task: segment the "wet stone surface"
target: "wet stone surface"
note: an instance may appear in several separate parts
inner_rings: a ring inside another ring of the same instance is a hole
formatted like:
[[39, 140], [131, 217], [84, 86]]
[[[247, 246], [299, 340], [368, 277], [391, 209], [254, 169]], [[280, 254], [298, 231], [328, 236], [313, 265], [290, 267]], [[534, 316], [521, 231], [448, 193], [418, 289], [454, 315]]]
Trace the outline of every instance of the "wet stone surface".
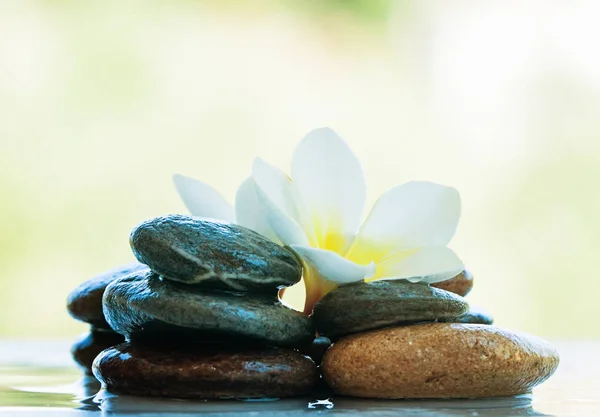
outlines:
[[123, 336], [110, 330], [103, 330], [92, 329], [89, 333], [83, 335], [71, 346], [71, 352], [73, 359], [84, 373], [91, 375], [91, 369], [93, 361], [99, 353], [108, 348], [124, 342], [125, 340]]
[[136, 258], [166, 279], [183, 283], [204, 285], [209, 288], [261, 292], [259, 291], [275, 292], [279, 288], [293, 285], [300, 280], [302, 271], [300, 262], [292, 252], [249, 229], [233, 224], [214, 222], [181, 215], [170, 215], [152, 219], [140, 224], [131, 232], [130, 243]]
[[317, 365], [321, 365], [320, 364], [325, 353], [332, 343], [330, 339], [323, 336], [319, 336], [315, 338], [308, 348], [303, 350]]
[[73, 318], [90, 324], [96, 328], [110, 328], [103, 315], [102, 306], [102, 299], [105, 288], [112, 282], [133, 272], [148, 268], [146, 266], [137, 262], [133, 262], [116, 268], [96, 276], [84, 282], [78, 286], [68, 295], [67, 302], [67, 309]]
[[94, 363], [94, 375], [104, 383], [109, 392], [121, 394], [181, 398], [221, 399], [238, 398], [280, 398], [309, 394], [319, 379], [319, 374], [316, 366], [310, 358], [292, 350], [273, 348], [241, 349], [225, 345], [197, 344], [189, 344], [184, 347], [152, 346], [124, 343], [102, 353]]
[[425, 322], [443, 319], [452, 319], [462, 315], [468, 311], [468, 305], [463, 298], [453, 293], [431, 287], [427, 284], [413, 283], [403, 280], [393, 281], [378, 281], [342, 286], [326, 295], [315, 307], [312, 318], [319, 333], [333, 339], [349, 334], [405, 323]]
[[230, 341], [236, 343], [254, 343], [281, 346], [300, 347], [310, 344], [316, 335], [310, 318], [284, 306], [271, 295], [260, 295], [242, 292], [236, 293], [213, 291], [189, 285], [169, 282], [150, 271], [142, 271], [116, 281], [107, 287], [104, 297], [104, 313], [111, 327], [128, 338], [134, 340], [161, 340]]

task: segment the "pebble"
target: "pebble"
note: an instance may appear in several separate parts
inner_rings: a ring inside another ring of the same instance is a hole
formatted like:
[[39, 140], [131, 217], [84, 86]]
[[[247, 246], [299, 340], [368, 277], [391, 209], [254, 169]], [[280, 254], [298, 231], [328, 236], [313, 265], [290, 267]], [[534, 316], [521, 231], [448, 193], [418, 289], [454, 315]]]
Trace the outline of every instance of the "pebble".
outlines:
[[112, 282], [117, 279], [128, 275], [133, 272], [148, 268], [146, 266], [137, 262], [133, 262], [108, 271], [84, 282], [77, 287], [68, 295], [67, 302], [67, 308], [72, 317], [78, 320], [88, 323], [97, 328], [101, 328], [110, 329], [103, 315], [102, 306], [102, 299], [105, 288]]
[[177, 346], [143, 346], [125, 343], [104, 351], [94, 362], [93, 373], [110, 393], [143, 396], [206, 399], [221, 399], [278, 398], [304, 395], [309, 393], [319, 380], [319, 374], [316, 366], [311, 359], [295, 351], [273, 348], [242, 349], [229, 346], [193, 344]]
[[96, 356], [105, 349], [124, 342], [125, 340], [123, 336], [110, 330], [105, 330], [91, 329], [91, 331], [81, 336], [71, 347], [71, 353], [74, 360], [86, 374], [91, 375], [91, 370], [92, 364]]
[[448, 280], [435, 283], [431, 284], [431, 286], [442, 289], [447, 291], [452, 292], [461, 296], [466, 296], [471, 290], [473, 286], [473, 276], [468, 270], [464, 270], [458, 275]]
[[143, 222], [132, 231], [130, 237], [130, 244], [136, 258], [166, 279], [189, 284], [199, 284], [211, 288], [241, 291], [265, 291], [276, 292], [278, 288], [290, 286], [298, 282], [301, 278], [302, 270], [301, 263], [292, 252], [251, 230], [237, 225], [204, 220], [182, 215], [168, 215]]
[[303, 351], [319, 366], [325, 354], [325, 353], [332, 343], [330, 339], [326, 337], [322, 336], [317, 336], [308, 348]]
[[394, 325], [454, 318], [462, 315], [468, 311], [468, 305], [463, 298], [455, 294], [420, 283], [411, 283], [405, 280], [390, 280], [341, 286], [328, 294], [315, 305], [312, 318], [319, 333], [333, 339], [345, 335]]
[[327, 351], [321, 367], [326, 381], [337, 394], [360, 397], [380, 398], [472, 398], [510, 396], [526, 393], [552, 375], [559, 363], [558, 353], [550, 344], [536, 337], [525, 334], [506, 331], [491, 325], [440, 323], [428, 323], [377, 330], [350, 336], [338, 341]]
[[485, 324], [489, 325], [493, 324], [494, 320], [490, 313], [483, 309], [475, 307], [470, 307], [469, 311], [463, 315], [453, 319], [440, 320], [446, 322], [458, 323], [473, 324]]
[[139, 271], [139, 273], [115, 281], [107, 287], [103, 298], [104, 315], [112, 328], [129, 339], [163, 340], [224, 341], [249, 343], [253, 342], [271, 345], [297, 347], [309, 345], [315, 337], [315, 331], [310, 318], [297, 311], [287, 308], [268, 294], [257, 295], [245, 292], [233, 293], [221, 291], [213, 291], [184, 284], [174, 283], [163, 279], [151, 271]]

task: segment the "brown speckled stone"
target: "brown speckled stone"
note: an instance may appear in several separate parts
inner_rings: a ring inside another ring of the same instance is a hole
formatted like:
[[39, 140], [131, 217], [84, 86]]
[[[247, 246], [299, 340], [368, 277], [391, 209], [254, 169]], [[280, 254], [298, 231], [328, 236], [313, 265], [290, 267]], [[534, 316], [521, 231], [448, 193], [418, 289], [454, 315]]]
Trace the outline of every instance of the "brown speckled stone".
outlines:
[[395, 325], [455, 318], [467, 312], [468, 304], [463, 298], [453, 293], [446, 291], [421, 283], [411, 283], [405, 280], [390, 280], [388, 281], [377, 281], [342, 286], [329, 293], [318, 302], [314, 308], [312, 317], [319, 334], [325, 335], [333, 340], [341, 336]]
[[471, 290], [473, 286], [473, 275], [467, 270], [465, 270], [455, 277], [448, 280], [435, 283], [430, 285], [447, 291], [452, 292], [461, 296], [466, 296]]
[[72, 317], [78, 320], [88, 323], [97, 328], [110, 328], [103, 315], [102, 306], [102, 299], [105, 288], [112, 282], [117, 279], [128, 275], [133, 272], [144, 269], [148, 267], [137, 262], [132, 262], [123, 266], [113, 269], [88, 280], [84, 282], [77, 287], [68, 295], [67, 302], [67, 308]]
[[336, 393], [350, 396], [380, 398], [469, 398], [509, 396], [525, 393], [552, 375], [559, 363], [558, 353], [550, 344], [534, 336], [506, 331], [494, 326], [471, 324], [431, 323], [384, 329], [350, 336], [338, 341], [327, 351], [322, 364], [323, 377]]
[[95, 358], [99, 353], [108, 348], [124, 342], [125, 340], [123, 336], [110, 330], [103, 330], [91, 329], [90, 333], [82, 335], [71, 347], [71, 353], [74, 360], [85, 373], [89, 375], [92, 374], [91, 370], [92, 364]]
[[304, 395], [310, 392], [319, 379], [318, 369], [311, 359], [295, 351], [272, 348], [247, 349], [208, 344], [202, 345], [189, 344], [184, 347], [150, 346], [134, 345], [125, 343], [103, 352], [94, 362], [93, 369], [94, 374], [111, 393], [163, 397], [211, 399], [236, 398], [277, 398]]

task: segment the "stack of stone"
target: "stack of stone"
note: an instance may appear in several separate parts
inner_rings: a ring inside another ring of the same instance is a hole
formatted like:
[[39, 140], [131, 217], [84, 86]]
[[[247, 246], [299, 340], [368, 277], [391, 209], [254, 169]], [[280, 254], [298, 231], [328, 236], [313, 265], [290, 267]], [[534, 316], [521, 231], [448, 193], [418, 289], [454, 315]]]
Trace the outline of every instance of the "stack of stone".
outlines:
[[278, 300], [279, 289], [298, 283], [302, 273], [301, 264], [293, 253], [250, 230], [239, 226], [177, 215], [154, 218], [133, 229], [130, 239], [132, 249], [141, 266], [130, 273], [113, 280], [105, 287], [102, 304], [105, 322], [128, 341], [103, 351], [94, 361], [93, 373], [110, 392], [125, 394], [209, 399], [226, 398], [286, 397], [306, 394], [312, 390], [319, 378], [317, 367], [311, 359], [295, 349], [306, 350], [314, 339], [315, 332], [310, 318], [281, 304]]
[[324, 379], [336, 394], [373, 398], [467, 398], [509, 396], [528, 392], [551, 375], [558, 365], [558, 354], [548, 343], [532, 336], [505, 331], [492, 325], [492, 318], [485, 312], [471, 310], [463, 296], [469, 292], [473, 283], [472, 276], [466, 271], [452, 279], [432, 286], [403, 280], [377, 281], [343, 286], [326, 295], [315, 307], [313, 320], [319, 333], [331, 338], [334, 344], [326, 353], [321, 364]]

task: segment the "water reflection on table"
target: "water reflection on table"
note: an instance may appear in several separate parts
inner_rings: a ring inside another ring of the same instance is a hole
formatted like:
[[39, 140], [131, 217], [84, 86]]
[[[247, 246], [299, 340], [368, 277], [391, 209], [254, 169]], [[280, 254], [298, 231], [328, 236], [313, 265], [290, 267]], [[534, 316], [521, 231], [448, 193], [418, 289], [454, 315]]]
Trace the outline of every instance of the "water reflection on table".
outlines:
[[[338, 397], [328, 399], [326, 393], [310, 398], [298, 398], [273, 401], [191, 401], [171, 399], [159, 399], [114, 395], [102, 390], [98, 382], [92, 377], [81, 377], [77, 370], [66, 362], [61, 363], [51, 356], [47, 356], [42, 362], [53, 361], [35, 366], [35, 357], [28, 357], [27, 349], [38, 350], [26, 345], [0, 343], [0, 414], [20, 416], [64, 415], [68, 416], [169, 415], [188, 415], [197, 414], [217, 416], [292, 416], [312, 414], [355, 416], [364, 415], [387, 416], [407, 415], [416, 416], [525, 416], [540, 415], [585, 416], [600, 415], [600, 396], [597, 380], [600, 369], [600, 363], [595, 359], [600, 351], [600, 343], [578, 343], [558, 344], [562, 357], [561, 365], [555, 376], [534, 391], [534, 395], [528, 394], [514, 397], [467, 400], [372, 400]], [[55, 351], [60, 356], [61, 349], [56, 347]]]

